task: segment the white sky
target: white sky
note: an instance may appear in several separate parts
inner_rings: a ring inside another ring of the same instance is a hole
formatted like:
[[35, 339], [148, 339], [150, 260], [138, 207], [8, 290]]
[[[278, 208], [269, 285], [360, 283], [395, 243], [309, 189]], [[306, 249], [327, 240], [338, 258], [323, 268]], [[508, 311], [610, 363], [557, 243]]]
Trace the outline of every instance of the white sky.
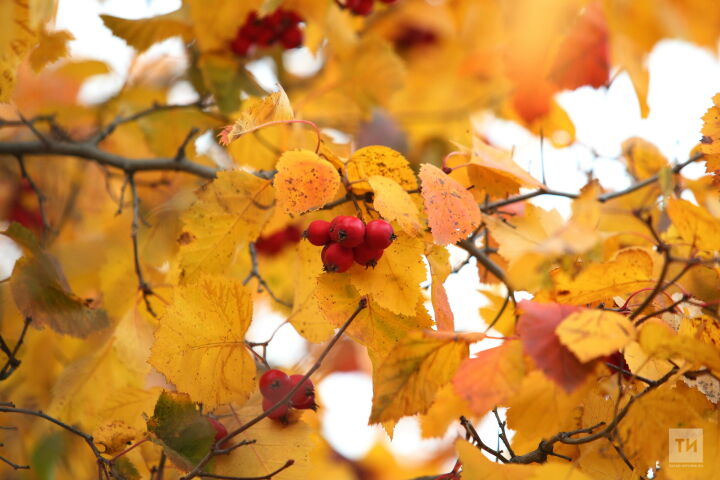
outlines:
[[[655, 49], [648, 61], [651, 82], [649, 95], [650, 117], [641, 120], [636, 98], [628, 77], [621, 73], [608, 90], [585, 88], [560, 94], [559, 101], [574, 121], [580, 145], [557, 151], [545, 144], [545, 172], [550, 188], [576, 192], [585, 182], [585, 172], [592, 169], [603, 185], [619, 189], [629, 184], [630, 180], [620, 163], [610, 158], [618, 155], [622, 141], [631, 136], [640, 136], [656, 144], [670, 160], [683, 160], [700, 138], [701, 118], [720, 88], [720, 65], [716, 55], [679, 41], [665, 41]], [[122, 40], [113, 37], [98, 17], [101, 12], [129, 18], [139, 18], [175, 10], [181, 2], [174, 0], [109, 0], [99, 4], [94, 0], [62, 0], [58, 14], [57, 27], [69, 29], [77, 39], [70, 45], [73, 55], [103, 60], [113, 67], [115, 73], [93, 82], [82, 93], [86, 100], [98, 99], [122, 85], [124, 75], [134, 55]], [[358, 374], [337, 374], [329, 376], [319, 387], [322, 409], [324, 434], [335, 448], [343, 454], [354, 458], [362, 456], [375, 441], [386, 437], [379, 428], [366, 426], [372, 395], [371, 381], [367, 376]], [[448, 279], [446, 286], [459, 329], [477, 329], [480, 324], [478, 312], [483, 300], [476, 292], [478, 287], [475, 267], [469, 265], [459, 274]], [[494, 143], [508, 148], [515, 147], [515, 160], [540, 179], [539, 141], [517, 125], [493, 120], [487, 133]], [[396, 454], [409, 461], [426, 458], [428, 452], [440, 444], [440, 440], [421, 440], [416, 420], [407, 418], [398, 425], [391, 448]], [[306, 354], [303, 340], [289, 327], [282, 327], [269, 350], [270, 361], [276, 365], [291, 367]], [[261, 307], [249, 335], [253, 339], [264, 340], [283, 319]], [[0, 235], [0, 279], [6, 277], [16, 256]], [[554, 197], [533, 200], [545, 208], [554, 207], [567, 214], [569, 201]], [[182, 50], [177, 40], [170, 40], [152, 49], [149, 54], [178, 53]], [[480, 433], [489, 440], [495, 437], [495, 428], [492, 422], [483, 422]], [[702, 165], [694, 165], [685, 170], [696, 176], [702, 174]], [[592, 159], [590, 147], [609, 158]], [[453, 255], [457, 263], [465, 257], [454, 250]], [[451, 442], [455, 435], [451, 431], [443, 442]]]

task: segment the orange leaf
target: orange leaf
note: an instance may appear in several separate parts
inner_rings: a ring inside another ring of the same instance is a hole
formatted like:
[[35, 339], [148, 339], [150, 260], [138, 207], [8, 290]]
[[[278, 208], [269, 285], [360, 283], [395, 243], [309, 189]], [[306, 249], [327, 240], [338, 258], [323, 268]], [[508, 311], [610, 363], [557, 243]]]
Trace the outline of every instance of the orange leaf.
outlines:
[[453, 379], [453, 384], [457, 393], [468, 401], [473, 412], [479, 416], [486, 414], [489, 410], [503, 402], [510, 395], [518, 391], [525, 372], [525, 367], [522, 354], [521, 344], [516, 341], [509, 341], [497, 347], [479, 352], [474, 358], [464, 360]]
[[420, 177], [422, 184], [422, 193], [429, 222], [433, 237], [437, 244], [444, 245], [453, 243], [469, 235], [481, 221], [481, 213], [473, 197], [463, 186], [436, 167], [428, 164], [423, 164], [420, 169]]
[[476, 187], [483, 189], [490, 195], [496, 197], [504, 197], [508, 195], [518, 193], [521, 187], [534, 188], [539, 188], [543, 185], [535, 179], [512, 160], [511, 152], [500, 150], [488, 144], [479, 136], [475, 136], [473, 140], [472, 158], [469, 167], [469, 177]]
[[283, 153], [276, 167], [278, 172], [273, 179], [279, 205], [289, 214], [300, 214], [319, 207], [334, 199], [337, 191], [340, 186], [340, 178], [335, 168], [327, 161], [321, 158], [314, 152], [307, 150], [296, 150]]

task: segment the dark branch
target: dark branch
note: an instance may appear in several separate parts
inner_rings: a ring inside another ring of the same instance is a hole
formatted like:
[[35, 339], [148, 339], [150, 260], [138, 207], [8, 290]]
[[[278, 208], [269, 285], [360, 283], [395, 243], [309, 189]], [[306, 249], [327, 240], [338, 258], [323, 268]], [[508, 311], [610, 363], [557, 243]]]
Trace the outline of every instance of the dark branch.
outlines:
[[154, 294], [154, 292], [145, 280], [140, 263], [138, 241], [138, 234], [140, 217], [140, 213], [139, 209], [140, 203], [139, 197], [133, 174], [127, 174], [127, 182], [130, 188], [132, 199], [132, 212], [131, 237], [133, 249], [134, 263], [135, 272], [138, 280], [138, 288], [141, 293], [148, 312], [154, 317], [157, 317], [148, 298]]
[[43, 227], [42, 238], [44, 242], [47, 239], [51, 232], [51, 227], [49, 223], [45, 206], [47, 198], [30, 176], [27, 171], [23, 156], [21, 155], [15, 155], [20, 169], [21, 175], [28, 183], [35, 194], [38, 202], [38, 208]]
[[0, 371], [0, 380], [5, 380], [20, 366], [21, 362], [17, 357], [17, 353], [22, 345], [32, 319], [31, 317], [25, 317], [24, 324], [14, 348], [11, 350], [1, 335], [0, 338], [0, 350], [8, 357], [5, 364]]

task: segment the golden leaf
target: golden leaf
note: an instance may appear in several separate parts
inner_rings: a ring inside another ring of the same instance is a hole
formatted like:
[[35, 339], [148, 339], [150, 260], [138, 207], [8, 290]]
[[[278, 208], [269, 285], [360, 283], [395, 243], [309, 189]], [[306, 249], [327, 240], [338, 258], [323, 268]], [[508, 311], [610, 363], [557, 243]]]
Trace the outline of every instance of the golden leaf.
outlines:
[[369, 422], [375, 423], [398, 420], [404, 416], [427, 412], [438, 390], [451, 380], [461, 362], [468, 356], [468, 343], [454, 338], [436, 338], [429, 332], [415, 332], [404, 339], [393, 349], [374, 372], [373, 385], [374, 391], [373, 406]]
[[236, 257], [238, 247], [257, 238], [272, 215], [274, 200], [274, 192], [270, 182], [243, 171], [219, 172], [216, 179], [202, 188], [198, 194], [198, 199], [181, 217], [184, 227], [179, 239], [180, 247], [177, 264], [178, 274], [183, 281], [188, 281], [197, 276], [199, 272], [214, 273], [223, 273]]
[[720, 220], [712, 216], [708, 211], [693, 204], [686, 200], [673, 198], [668, 200], [667, 207], [667, 213], [676, 228], [684, 241], [704, 251], [714, 252], [720, 250]]
[[234, 123], [224, 128], [220, 135], [220, 141], [223, 145], [227, 145], [237, 138], [256, 129], [265, 124], [273, 122], [292, 120], [294, 116], [290, 102], [284, 90], [281, 87], [280, 90], [260, 99], [254, 98], [245, 101], [239, 116]]
[[352, 183], [352, 190], [357, 193], [365, 193], [373, 190], [367, 179], [372, 176], [381, 176], [394, 180], [406, 191], [417, 189], [417, 180], [407, 160], [402, 154], [388, 147], [375, 145], [362, 148], [354, 152], [346, 164], [347, 179]]
[[635, 338], [636, 333], [632, 322], [622, 315], [615, 312], [596, 309], [587, 309], [568, 315], [559, 325], [555, 331], [561, 343], [567, 347], [582, 362], [587, 362], [595, 358], [607, 355], [622, 349]]
[[521, 187], [532, 188], [539, 188], [543, 185], [535, 179], [512, 160], [512, 153], [498, 149], [489, 145], [480, 136], [476, 135], [473, 138], [472, 156], [468, 168], [468, 174], [470, 179], [476, 187], [485, 191], [492, 197], [505, 197], [509, 195], [518, 193]]
[[409, 235], [416, 237], [420, 235], [422, 227], [420, 223], [418, 210], [413, 200], [410, 196], [397, 182], [390, 178], [375, 175], [368, 178], [368, 181], [375, 193], [374, 195], [373, 206], [386, 220], [396, 222], [400, 229]]
[[0, 5], [0, 103], [9, 102], [15, 86], [17, 70], [24, 59], [36, 43], [38, 38], [37, 25], [33, 26], [31, 22], [29, 6], [29, 2], [20, 0], [5, 0]]
[[107, 15], [100, 15], [105, 26], [111, 30], [114, 35], [123, 39], [127, 44], [136, 49], [138, 53], [142, 53], [156, 43], [173, 37], [180, 36], [184, 42], [190, 42], [193, 38], [193, 30], [188, 18], [186, 9], [182, 8], [169, 13], [148, 18], [134, 19], [128, 19]]
[[430, 269], [431, 277], [432, 281], [431, 286], [431, 300], [433, 307], [436, 325], [439, 331], [454, 331], [454, 316], [450, 306], [446, 291], [443, 284], [452, 271], [452, 268], [449, 262], [449, 252], [446, 248], [436, 245], [426, 246], [426, 256]]
[[426, 269], [422, 260], [423, 246], [420, 240], [401, 234], [387, 249], [375, 268], [364, 269], [357, 264], [350, 270], [351, 276], [351, 282], [361, 295], [372, 295], [380, 306], [395, 313], [405, 315], [412, 315], [415, 311], [415, 306], [421, 297], [421, 290], [419, 284], [426, 279]]
[[49, 32], [41, 30], [39, 42], [30, 55], [29, 59], [31, 67], [37, 72], [47, 65], [67, 56], [69, 53], [67, 42], [74, 40], [74, 36], [69, 31], [63, 30]]
[[255, 368], [254, 360], [245, 347], [245, 334], [252, 318], [252, 298], [249, 290], [238, 281], [226, 278], [202, 275], [195, 284], [178, 287], [173, 302], [161, 320], [155, 335], [155, 340], [149, 362], [154, 366], [182, 391], [211, 408], [218, 405], [231, 402], [242, 403], [247, 400], [256, 387]]
[[273, 180], [279, 206], [286, 212], [292, 215], [297, 215], [322, 206], [335, 198], [337, 191], [340, 186], [340, 178], [337, 171], [328, 161], [321, 158], [314, 152], [307, 150], [294, 150], [283, 153], [276, 166], [277, 172]]

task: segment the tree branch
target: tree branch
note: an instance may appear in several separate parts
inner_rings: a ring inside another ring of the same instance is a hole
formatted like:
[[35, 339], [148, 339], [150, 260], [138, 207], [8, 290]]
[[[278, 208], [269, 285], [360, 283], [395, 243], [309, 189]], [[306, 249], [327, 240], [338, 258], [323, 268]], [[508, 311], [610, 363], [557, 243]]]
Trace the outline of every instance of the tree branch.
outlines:
[[293, 305], [277, 297], [264, 279], [260, 274], [258, 265], [257, 254], [254, 243], [250, 242], [248, 247], [251, 263], [251, 270], [243, 281], [243, 285], [246, 285], [252, 278], [256, 278], [258, 281], [258, 293], [262, 292], [263, 288], [274, 301], [286, 307], [291, 308]]
[[132, 199], [132, 212], [131, 235], [133, 250], [135, 272], [138, 280], [138, 288], [142, 295], [145, 304], [148, 311], [153, 317], [157, 316], [153, 309], [149, 299], [154, 293], [149, 284], [145, 281], [141, 266], [139, 257], [138, 236], [140, 213], [139, 208], [140, 202], [133, 174], [128, 172], [127, 178], [127, 182], [130, 188]]
[[203, 472], [197, 475], [203, 478], [208, 478], [230, 480], [270, 480], [276, 475], [281, 472], [285, 470], [294, 464], [294, 460], [290, 459], [283, 466], [268, 474], [264, 476], [248, 477], [227, 476], [208, 473]]
[[29, 326], [32, 321], [32, 317], [25, 317], [24, 324], [22, 330], [14, 348], [11, 350], [1, 335], [0, 338], [0, 350], [8, 357], [6, 362], [0, 371], [0, 381], [6, 379], [20, 366], [21, 362], [17, 357], [17, 354], [23, 342]]

